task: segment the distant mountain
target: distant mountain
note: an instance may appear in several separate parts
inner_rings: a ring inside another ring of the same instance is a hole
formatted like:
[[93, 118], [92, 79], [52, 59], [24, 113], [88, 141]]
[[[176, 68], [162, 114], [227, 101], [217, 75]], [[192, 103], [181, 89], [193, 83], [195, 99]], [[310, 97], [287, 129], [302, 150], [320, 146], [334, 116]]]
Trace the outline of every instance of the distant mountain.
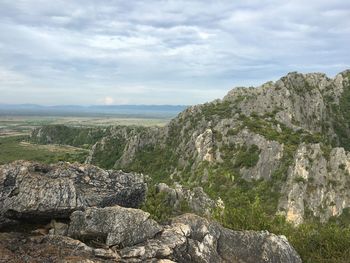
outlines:
[[188, 107], [184, 105], [93, 105], [89, 106], [71, 105], [63, 105], [47, 106], [32, 104], [0, 104], [0, 116], [19, 116], [17, 115], [24, 116], [106, 116], [129, 117], [154, 118], [172, 118]]

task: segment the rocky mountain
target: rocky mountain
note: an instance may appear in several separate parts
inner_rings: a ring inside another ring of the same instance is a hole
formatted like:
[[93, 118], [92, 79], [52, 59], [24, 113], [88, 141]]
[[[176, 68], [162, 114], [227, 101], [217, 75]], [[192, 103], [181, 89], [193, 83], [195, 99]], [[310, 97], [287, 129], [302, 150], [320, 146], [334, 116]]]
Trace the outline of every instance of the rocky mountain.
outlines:
[[64, 163], [53, 165], [45, 165], [29, 162], [19, 161], [11, 164], [0, 166], [0, 215], [1, 219], [0, 244], [0, 262], [148, 262], [277, 262], [302, 262], [299, 256], [284, 236], [278, 236], [265, 231], [261, 232], [251, 231], [235, 231], [225, 228], [213, 221], [191, 214], [186, 214], [173, 218], [163, 225], [150, 218], [150, 214], [137, 208], [145, 198], [146, 187], [143, 175], [112, 170], [103, 170], [95, 166]]
[[[32, 140], [41, 143], [66, 143], [76, 145], [88, 144], [93, 146], [86, 162], [98, 165], [102, 167], [144, 172], [150, 175], [155, 182], [179, 182], [190, 187], [201, 186], [213, 199], [222, 198], [226, 206], [229, 205], [233, 189], [245, 187], [254, 191], [260, 191], [262, 187], [265, 193], [256, 193], [267, 210], [272, 214], [284, 215], [289, 221], [299, 225], [307, 218], [317, 218], [322, 222], [338, 216], [350, 207], [350, 195], [348, 190], [350, 186], [350, 135], [350, 70], [338, 74], [332, 79], [321, 73], [302, 74], [293, 72], [275, 82], [268, 82], [257, 88], [236, 88], [229, 92], [223, 99], [200, 105], [190, 107], [181, 113], [164, 128], [112, 127], [102, 130], [76, 129], [65, 127], [45, 127], [35, 130], [32, 135]], [[68, 141], [74, 138], [75, 142]]]

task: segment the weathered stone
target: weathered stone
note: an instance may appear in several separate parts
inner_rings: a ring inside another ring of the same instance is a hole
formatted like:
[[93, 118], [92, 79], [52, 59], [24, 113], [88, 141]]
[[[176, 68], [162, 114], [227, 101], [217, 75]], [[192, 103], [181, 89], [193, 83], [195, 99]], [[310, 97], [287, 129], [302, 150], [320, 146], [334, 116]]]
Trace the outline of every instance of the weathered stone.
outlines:
[[106, 171], [91, 165], [86, 165], [62, 163], [49, 166], [31, 162], [18, 161], [11, 164], [0, 166], [0, 214], [10, 219], [43, 220], [58, 218], [68, 218], [73, 211], [92, 206], [103, 207], [115, 205], [120, 205], [128, 207], [138, 207], [145, 198], [146, 185], [141, 175], [110, 170]]
[[51, 229], [49, 230], [49, 234], [56, 235], [60, 235], [64, 236], [67, 235], [68, 231], [68, 224], [63, 223], [55, 220], [51, 220], [49, 226]]
[[178, 262], [244, 262], [248, 263], [263, 262], [269, 262], [300, 263], [301, 259], [294, 249], [291, 247], [285, 237], [272, 234], [265, 232], [243, 231], [234, 231], [224, 228], [216, 223], [192, 214], [186, 214], [172, 219], [170, 225], [166, 226], [161, 234], [156, 237], [136, 246], [125, 248], [120, 251], [121, 259], [132, 262], [146, 262], [155, 258], [169, 259]]
[[99, 208], [89, 208], [84, 211], [76, 211], [71, 216], [71, 221], [68, 232], [70, 236], [84, 240], [85, 239], [100, 239], [101, 242], [105, 242], [107, 246], [111, 246], [124, 247], [133, 245], [144, 241], [147, 239], [151, 238], [156, 234], [162, 230], [161, 226], [151, 219], [149, 213], [144, 212], [141, 210], [129, 208], [125, 208], [118, 206], [113, 207]]
[[94, 256], [96, 256], [96, 257], [108, 260], [120, 261], [120, 256], [115, 252], [109, 249], [108, 250], [102, 249], [94, 249], [93, 252]]
[[328, 159], [323, 151], [320, 144], [301, 144], [296, 151], [294, 163], [288, 174], [286, 182], [283, 186], [282, 192], [287, 193], [280, 199], [279, 206], [280, 213], [286, 216], [287, 220], [297, 225], [303, 222], [306, 211], [310, 211], [313, 216], [320, 218], [321, 222], [325, 222], [331, 217], [340, 215], [344, 208], [350, 207], [350, 194], [348, 190], [350, 185], [350, 153], [346, 152], [343, 148], [333, 148], [329, 154]]

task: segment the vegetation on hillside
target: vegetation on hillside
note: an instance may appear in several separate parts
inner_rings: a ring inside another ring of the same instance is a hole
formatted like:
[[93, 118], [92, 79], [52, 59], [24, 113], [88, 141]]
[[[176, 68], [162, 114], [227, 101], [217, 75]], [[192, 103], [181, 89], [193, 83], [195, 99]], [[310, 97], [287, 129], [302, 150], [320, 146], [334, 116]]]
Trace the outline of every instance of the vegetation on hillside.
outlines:
[[70, 147], [54, 145], [42, 146], [35, 145], [28, 143], [28, 136], [11, 136], [9, 137], [0, 137], [0, 164], [4, 164], [9, 163], [16, 160], [23, 160], [38, 161], [44, 163], [56, 163], [60, 161], [75, 162], [84, 162], [88, 154], [87, 150]]

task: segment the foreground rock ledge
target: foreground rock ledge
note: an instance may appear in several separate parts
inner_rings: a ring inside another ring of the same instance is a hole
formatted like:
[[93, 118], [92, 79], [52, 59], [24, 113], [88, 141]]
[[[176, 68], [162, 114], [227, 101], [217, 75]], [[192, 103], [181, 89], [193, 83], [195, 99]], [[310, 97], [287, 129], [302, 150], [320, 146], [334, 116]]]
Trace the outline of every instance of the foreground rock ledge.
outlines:
[[142, 175], [118, 171], [106, 170], [90, 165], [62, 163], [54, 165], [45, 165], [33, 162], [18, 161], [0, 167], [0, 227], [11, 219], [40, 220], [45, 220], [57, 218], [63, 219], [69, 217], [73, 211], [80, 210], [91, 206], [102, 207], [115, 205], [119, 205], [127, 207], [138, 207], [144, 200], [147, 188]]
[[268, 262], [275, 263], [279, 262], [288, 263], [297, 263], [301, 262], [300, 257], [284, 236], [278, 236], [264, 231], [260, 232], [252, 231], [234, 231], [227, 229], [216, 223], [192, 214], [185, 214], [171, 220], [170, 224], [165, 226], [161, 234], [156, 237], [136, 246], [125, 248], [119, 251], [121, 258], [130, 260], [130, 262], [151, 262], [156, 258], [169, 259], [178, 262], [241, 262], [249, 263]]
[[[279, 263], [300, 263], [301, 259], [296, 252], [289, 244], [285, 237], [272, 234], [267, 232], [245, 231], [233, 231], [225, 228], [216, 223], [192, 214], [185, 214], [171, 220], [167, 225], [161, 226], [149, 218], [149, 214], [140, 210], [116, 206], [108, 208], [89, 208], [85, 212], [77, 211], [72, 214], [68, 232], [72, 237], [42, 233], [38, 235], [40, 228], [27, 234], [21, 233], [0, 233], [0, 258], [6, 259], [6, 262], [62, 262], [192, 262], [216, 262], [258, 263], [262, 262]], [[98, 239], [103, 235], [105, 239]], [[107, 233], [111, 235], [106, 238]], [[48, 232], [53, 233], [52, 229]]]

